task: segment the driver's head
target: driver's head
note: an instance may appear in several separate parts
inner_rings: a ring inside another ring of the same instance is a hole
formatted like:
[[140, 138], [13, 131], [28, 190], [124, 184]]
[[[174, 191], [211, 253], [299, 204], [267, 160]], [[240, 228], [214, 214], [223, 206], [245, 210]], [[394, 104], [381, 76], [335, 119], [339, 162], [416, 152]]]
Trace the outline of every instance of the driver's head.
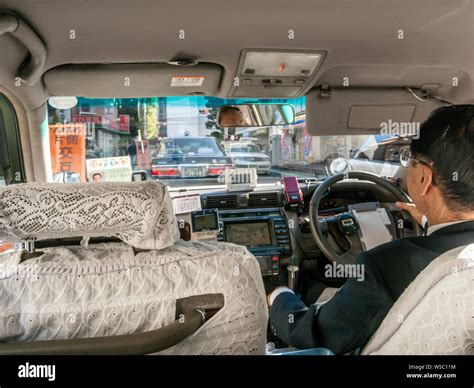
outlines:
[[239, 108], [231, 106], [227, 106], [220, 109], [219, 118], [219, 126], [224, 127], [236, 127], [243, 126], [245, 122], [243, 112]]
[[408, 166], [407, 177], [408, 191], [417, 208], [426, 215], [430, 223], [473, 218], [474, 212], [474, 105], [454, 105], [440, 108], [432, 112], [430, 116], [420, 127], [420, 135], [418, 139], [413, 139], [411, 143], [411, 159]]

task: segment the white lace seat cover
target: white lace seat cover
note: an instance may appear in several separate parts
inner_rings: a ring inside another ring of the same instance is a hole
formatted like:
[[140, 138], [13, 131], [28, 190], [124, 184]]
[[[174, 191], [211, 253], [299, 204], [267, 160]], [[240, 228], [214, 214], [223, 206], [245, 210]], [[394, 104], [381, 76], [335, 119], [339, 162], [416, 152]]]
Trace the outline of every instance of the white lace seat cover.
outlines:
[[382, 355], [429, 355], [434, 354], [441, 355], [457, 355], [474, 354], [474, 243], [464, 247], [460, 247], [447, 252], [430, 263], [407, 288], [394, 305], [361, 354]]
[[114, 236], [137, 248], [146, 249], [160, 249], [172, 245], [179, 237], [179, 231], [173, 211], [171, 200], [165, 185], [158, 182], [133, 182], [125, 183], [106, 182], [102, 183], [67, 184], [43, 183], [34, 183], [11, 185], [0, 189], [0, 241], [16, 243], [21, 240], [34, 238], [38, 240], [71, 237], [105, 237]]
[[245, 247], [224, 243], [185, 242], [181, 240], [174, 245], [161, 250], [154, 250], [134, 254], [132, 247], [124, 243], [107, 243], [84, 246], [49, 248], [41, 257], [20, 262], [20, 256], [16, 252], [0, 255], [0, 341], [27, 341], [78, 338], [129, 334], [157, 329], [174, 321], [176, 299], [197, 295], [213, 293], [223, 293], [226, 305], [187, 340], [159, 354], [264, 354], [265, 350], [268, 313], [265, 301], [265, 293], [258, 263]]

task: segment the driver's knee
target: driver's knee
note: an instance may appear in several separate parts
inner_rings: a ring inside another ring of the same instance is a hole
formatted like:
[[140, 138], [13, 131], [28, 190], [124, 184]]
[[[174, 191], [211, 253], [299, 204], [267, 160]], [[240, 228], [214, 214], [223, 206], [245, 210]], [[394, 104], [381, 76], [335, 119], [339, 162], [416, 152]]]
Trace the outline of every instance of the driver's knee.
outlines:
[[315, 303], [327, 287], [324, 283], [317, 281], [315, 281], [310, 284], [306, 285], [303, 290], [302, 297], [303, 301], [307, 306]]

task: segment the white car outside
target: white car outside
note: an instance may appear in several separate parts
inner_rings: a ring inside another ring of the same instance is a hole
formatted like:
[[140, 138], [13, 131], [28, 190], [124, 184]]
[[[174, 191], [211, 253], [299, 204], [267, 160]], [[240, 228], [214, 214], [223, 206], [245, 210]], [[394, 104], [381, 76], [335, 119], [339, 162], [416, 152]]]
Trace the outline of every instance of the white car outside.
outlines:
[[402, 138], [397, 136], [383, 135], [374, 135], [367, 138], [359, 148], [353, 157], [349, 161], [353, 171], [362, 171], [374, 173], [383, 176], [393, 178], [400, 178], [404, 176], [406, 171], [400, 164], [400, 153], [402, 148], [409, 146], [410, 142], [410, 137]]
[[235, 143], [226, 147], [226, 152], [227, 156], [231, 157], [234, 165], [238, 168], [255, 168], [259, 174], [265, 174], [269, 172], [271, 165], [268, 155], [264, 154], [257, 145], [248, 143]]

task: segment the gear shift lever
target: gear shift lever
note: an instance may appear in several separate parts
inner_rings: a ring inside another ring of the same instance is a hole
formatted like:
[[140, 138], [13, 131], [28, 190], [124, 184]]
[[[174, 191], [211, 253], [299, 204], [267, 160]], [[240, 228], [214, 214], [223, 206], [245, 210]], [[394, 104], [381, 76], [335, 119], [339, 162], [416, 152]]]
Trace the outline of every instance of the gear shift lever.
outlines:
[[287, 267], [288, 273], [288, 288], [289, 288], [294, 291], [296, 290], [298, 275], [299, 267], [295, 265], [290, 265]]

